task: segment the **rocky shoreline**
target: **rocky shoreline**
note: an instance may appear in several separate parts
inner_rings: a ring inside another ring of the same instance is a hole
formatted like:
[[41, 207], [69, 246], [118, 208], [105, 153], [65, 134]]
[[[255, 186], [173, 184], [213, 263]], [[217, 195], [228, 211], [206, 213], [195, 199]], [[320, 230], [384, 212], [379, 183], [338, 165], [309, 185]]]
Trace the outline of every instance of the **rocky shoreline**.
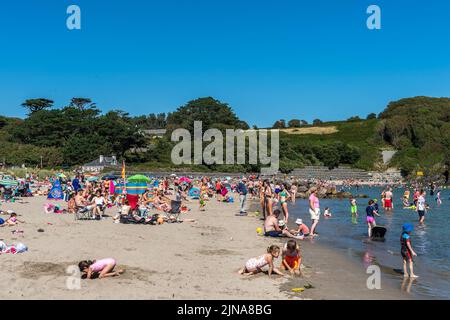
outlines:
[[368, 196], [364, 194], [359, 194], [355, 195], [350, 192], [346, 191], [338, 191], [336, 185], [319, 185], [313, 182], [297, 182], [298, 189], [297, 190], [296, 198], [303, 199], [307, 199], [311, 194], [313, 190], [317, 190], [317, 197], [324, 199], [348, 199], [353, 197], [358, 198], [368, 198]]

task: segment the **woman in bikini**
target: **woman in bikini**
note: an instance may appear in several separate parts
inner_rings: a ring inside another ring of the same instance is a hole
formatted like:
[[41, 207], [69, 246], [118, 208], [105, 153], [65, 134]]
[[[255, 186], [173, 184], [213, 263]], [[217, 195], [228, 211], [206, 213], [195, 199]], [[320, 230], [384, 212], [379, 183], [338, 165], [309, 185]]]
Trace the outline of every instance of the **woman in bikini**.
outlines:
[[285, 223], [287, 223], [289, 214], [288, 211], [288, 207], [287, 202], [291, 197], [284, 184], [283, 183], [280, 187], [280, 191], [278, 194], [279, 202], [280, 204], [284, 215], [284, 219]]
[[264, 209], [265, 207], [264, 214], [268, 213], [267, 214], [267, 216], [271, 216], [273, 213], [272, 208], [273, 202], [272, 200], [273, 194], [271, 186], [269, 180], [265, 180], [264, 183]]
[[263, 212], [263, 218], [262, 216], [261, 220], [266, 220], [264, 219], [266, 214], [265, 211], [265, 203], [264, 188], [264, 184], [262, 180], [261, 179], [258, 183], [258, 189], [260, 202], [261, 210], [262, 214]]

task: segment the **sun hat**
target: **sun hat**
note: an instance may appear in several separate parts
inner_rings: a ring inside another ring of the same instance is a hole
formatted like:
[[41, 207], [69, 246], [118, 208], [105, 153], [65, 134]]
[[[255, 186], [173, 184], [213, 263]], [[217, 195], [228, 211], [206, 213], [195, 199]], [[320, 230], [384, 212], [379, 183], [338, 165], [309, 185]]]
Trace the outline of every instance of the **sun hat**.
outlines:
[[414, 230], [414, 226], [413, 225], [409, 223], [405, 223], [402, 227], [403, 231], [406, 232], [412, 232]]
[[302, 219], [298, 218], [300, 219], [297, 219], [295, 223], [298, 225], [304, 224], [303, 223]]
[[15, 213], [15, 211], [13, 210], [7, 210], [7, 213], [10, 214]]

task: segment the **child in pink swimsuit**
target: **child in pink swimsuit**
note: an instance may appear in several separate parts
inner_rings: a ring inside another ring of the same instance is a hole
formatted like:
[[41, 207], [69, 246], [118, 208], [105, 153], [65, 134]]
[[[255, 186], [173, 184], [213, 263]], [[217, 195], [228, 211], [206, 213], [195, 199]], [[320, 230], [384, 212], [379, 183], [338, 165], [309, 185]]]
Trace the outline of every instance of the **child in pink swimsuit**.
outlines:
[[89, 260], [85, 261], [81, 261], [78, 265], [80, 270], [83, 274], [83, 278], [91, 279], [97, 275], [98, 275], [98, 278], [101, 278], [117, 276], [124, 272], [124, 270], [120, 270], [116, 272], [113, 271], [116, 265], [115, 259], [111, 258], [106, 258], [104, 259], [91, 261]]
[[259, 257], [250, 259], [246, 262], [245, 266], [239, 272], [239, 274], [244, 275], [251, 275], [256, 274], [262, 271], [261, 269], [266, 266], [269, 266], [268, 274], [270, 277], [273, 272], [279, 275], [283, 275], [283, 273], [276, 268], [274, 266], [273, 260], [279, 257], [280, 252], [280, 248], [276, 245], [272, 245], [267, 249], [267, 253]]

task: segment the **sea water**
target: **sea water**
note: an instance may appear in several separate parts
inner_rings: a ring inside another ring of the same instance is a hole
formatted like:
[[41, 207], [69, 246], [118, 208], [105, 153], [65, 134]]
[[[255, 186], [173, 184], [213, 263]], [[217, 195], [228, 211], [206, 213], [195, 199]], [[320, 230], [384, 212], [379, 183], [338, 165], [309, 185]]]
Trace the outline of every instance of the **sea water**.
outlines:
[[[450, 190], [446, 189], [441, 192], [442, 205], [438, 206], [434, 196], [430, 196], [428, 191], [427, 198], [430, 208], [425, 217], [425, 224], [421, 226], [418, 222], [418, 216], [415, 210], [403, 209], [402, 199], [404, 188], [394, 189], [394, 210], [389, 214], [381, 208], [380, 196], [382, 189], [373, 187], [362, 187], [358, 188], [345, 189], [355, 194], [367, 194], [371, 199], [379, 198], [380, 213], [381, 217], [375, 217], [377, 225], [385, 226], [387, 230], [384, 242], [371, 241], [368, 239], [365, 209], [369, 199], [357, 199], [358, 205], [358, 224], [352, 224], [349, 199], [320, 199], [321, 212], [327, 207], [331, 208], [332, 218], [321, 217], [317, 230], [319, 236], [316, 241], [332, 247], [360, 263], [363, 268], [375, 264], [381, 267], [382, 278], [402, 290], [417, 298], [426, 299], [450, 299]], [[409, 291], [403, 286], [402, 263], [400, 252], [400, 239], [402, 225], [407, 222], [414, 224], [414, 230], [412, 234], [412, 246], [418, 256], [414, 258], [414, 272], [420, 277], [412, 283]], [[311, 224], [308, 208], [308, 201], [298, 199], [296, 203], [289, 205], [289, 213], [292, 221], [300, 217], [310, 228]], [[413, 191], [411, 189], [411, 202]]]

